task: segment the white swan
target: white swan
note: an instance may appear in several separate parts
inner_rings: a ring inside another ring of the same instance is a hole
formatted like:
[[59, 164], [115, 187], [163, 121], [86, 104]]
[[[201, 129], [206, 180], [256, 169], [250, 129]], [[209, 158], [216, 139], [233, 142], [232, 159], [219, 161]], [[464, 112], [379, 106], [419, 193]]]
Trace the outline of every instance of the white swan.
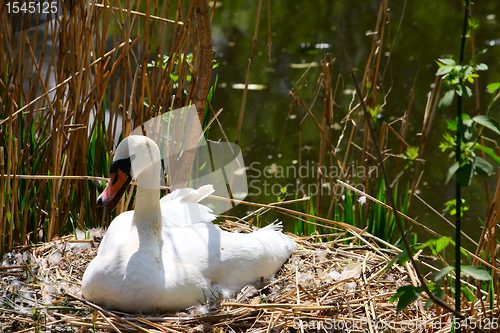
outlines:
[[250, 234], [233, 233], [224, 231], [210, 222], [215, 218], [210, 209], [197, 203], [214, 191], [210, 184], [197, 189], [178, 189], [160, 200], [160, 167], [158, 146], [146, 136], [129, 136], [120, 143], [110, 167], [110, 181], [104, 191], [98, 199], [98, 203], [106, 205], [108, 209], [113, 209], [131, 179], [136, 178], [138, 183], [135, 210], [122, 213], [112, 221], [100, 245], [97, 255], [87, 267], [82, 280], [82, 293], [86, 299], [121, 311], [148, 313], [158, 311], [175, 311], [203, 302], [217, 289], [225, 288], [237, 291], [247, 284], [269, 277], [276, 272], [296, 248], [292, 240], [281, 232], [279, 226], [271, 225]]

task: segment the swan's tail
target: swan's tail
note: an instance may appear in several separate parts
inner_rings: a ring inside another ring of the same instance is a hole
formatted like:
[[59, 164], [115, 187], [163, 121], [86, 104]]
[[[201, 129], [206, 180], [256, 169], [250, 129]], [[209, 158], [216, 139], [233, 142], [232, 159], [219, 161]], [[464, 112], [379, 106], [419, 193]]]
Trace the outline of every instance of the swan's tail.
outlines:
[[169, 194], [161, 199], [159, 203], [166, 203], [167, 201], [171, 201], [175, 199], [180, 198], [180, 202], [187, 203], [196, 203], [202, 200], [207, 197], [214, 192], [213, 185], [204, 185], [197, 189], [188, 188], [184, 188], [178, 189]]
[[297, 248], [297, 246], [290, 237], [282, 233], [283, 226], [281, 222], [276, 221], [262, 228], [255, 232], [256, 235], [259, 235], [259, 238], [269, 240], [269, 244], [274, 248], [275, 254], [281, 253], [284, 259], [283, 261], [291, 255]]
[[262, 230], [266, 230], [277, 231], [281, 232], [283, 229], [282, 222], [277, 220], [272, 223], [268, 225], [263, 228], [260, 229]]

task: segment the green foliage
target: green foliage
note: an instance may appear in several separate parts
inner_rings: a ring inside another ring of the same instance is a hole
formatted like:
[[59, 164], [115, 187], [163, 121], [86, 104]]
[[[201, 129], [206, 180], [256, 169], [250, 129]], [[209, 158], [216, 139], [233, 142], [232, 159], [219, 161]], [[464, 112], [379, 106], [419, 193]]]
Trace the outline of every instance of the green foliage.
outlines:
[[[166, 68], [168, 64], [170, 59], [173, 58], [175, 59], [174, 63], [175, 67], [184, 62], [192, 62], [193, 58], [193, 54], [192, 53], [186, 54], [188, 55], [182, 54], [181, 53], [180, 57], [174, 52], [170, 58], [168, 55], [158, 55], [159, 61], [154, 61], [154, 60], [147, 64], [148, 69], [149, 68], [154, 67], [161, 67], [164, 69]], [[174, 81], [178, 80], [178, 75], [173, 74], [171, 74], [171, 77]], [[172, 78], [172, 75], [176, 78]]]
[[444, 94], [440, 101], [438, 106], [441, 111], [450, 106], [453, 101], [455, 94], [463, 97], [464, 91], [468, 97], [472, 97], [472, 89], [463, 83], [467, 82], [471, 84], [474, 83], [474, 79], [478, 77], [477, 71], [483, 71], [488, 69], [487, 65], [482, 63], [478, 64], [472, 61], [467, 65], [457, 65], [453, 59], [438, 59], [437, 62], [439, 68], [435, 75], [439, 76], [443, 76], [444, 82]]
[[[373, 235], [381, 239], [391, 243], [393, 242], [394, 234], [396, 226], [394, 215], [391, 210], [377, 204], [372, 206], [371, 206], [368, 212], [367, 223], [367, 231]], [[396, 203], [399, 211], [406, 215], [408, 205], [409, 195], [408, 186], [406, 191], [405, 191], [403, 196], [399, 198]], [[387, 201], [385, 187], [385, 181], [381, 178], [377, 185], [377, 191], [375, 197], [378, 200], [385, 203]], [[395, 184], [394, 191], [394, 196], [398, 198], [398, 183]], [[386, 245], [380, 244], [382, 248]]]
[[[445, 236], [435, 239], [431, 239], [426, 242], [425, 243], [415, 247], [416, 250], [424, 249], [425, 248], [429, 248], [434, 256], [438, 256], [440, 252], [441, 252], [450, 244], [454, 246], [456, 244], [454, 240], [446, 236]], [[461, 249], [462, 254], [463, 254], [468, 257], [467, 251], [466, 253], [464, 249]]]
[[[427, 285], [429, 289], [438, 299], [443, 300], [445, 296], [445, 293], [443, 289], [442, 289], [436, 284], [432, 282], [429, 282]], [[432, 299], [429, 298], [424, 305], [425, 309], [428, 309], [433, 303]]]
[[443, 278], [443, 277], [447, 275], [452, 271], [454, 270], [454, 267], [448, 266], [446, 267], [445, 267], [438, 272], [436, 272], [434, 277], [434, 281], [437, 282]]
[[[402, 311], [418, 298], [423, 291], [421, 286], [406, 285], [398, 288], [397, 292], [388, 300], [391, 302], [398, 300], [397, 309], [398, 313]], [[444, 299], [445, 293], [443, 289], [436, 283], [456, 269], [456, 268], [448, 266], [435, 274], [434, 278], [434, 282], [430, 282], [426, 285], [432, 293], [438, 298], [442, 300]], [[465, 274], [478, 280], [485, 281], [493, 280], [490, 274], [483, 266], [461, 266], [461, 271]], [[476, 300], [474, 293], [465, 285], [462, 285], [461, 290], [469, 302], [475, 302]], [[425, 304], [426, 309], [432, 305], [432, 300], [428, 299]]]
[[412, 161], [414, 161], [418, 156], [419, 152], [419, 148], [417, 147], [407, 147], [406, 151], [405, 152], [405, 157]]
[[[456, 180], [461, 186], [465, 187], [471, 184], [474, 173], [484, 177], [491, 177], [494, 173], [494, 169], [492, 165], [481, 157], [477, 156], [477, 150], [481, 150], [491, 157], [498, 164], [500, 164], [500, 159], [492, 148], [486, 147], [478, 143], [482, 137], [483, 129], [486, 128], [500, 135], [500, 126], [498, 122], [487, 114], [485, 115], [479, 115], [472, 118], [466, 114], [461, 114], [461, 118], [458, 117], [454, 120], [448, 120], [448, 130], [459, 133], [462, 138], [460, 148], [461, 155], [459, 164], [458, 160], [449, 168], [446, 179], [447, 184], [452, 176], [456, 174]], [[472, 84], [479, 76], [476, 72], [487, 70], [488, 66], [482, 63], [475, 63], [476, 58], [487, 51], [484, 50], [471, 59], [468, 65], [457, 65], [453, 59], [438, 59], [437, 63], [439, 68], [435, 75], [443, 77], [445, 93], [439, 102], [439, 109], [443, 110], [450, 106], [453, 101], [455, 95], [464, 96], [464, 92], [468, 97], [472, 97], [472, 89], [465, 84]], [[443, 152], [451, 148], [450, 158], [456, 158], [456, 136], [449, 133], [444, 133], [444, 140], [439, 146]], [[500, 89], [500, 83], [493, 83], [488, 86], [489, 91], [493, 93]], [[489, 112], [495, 97], [490, 104]], [[479, 130], [478, 125], [483, 127]]]
[[500, 82], [494, 82], [496, 83], [492, 83], [488, 85], [487, 86], [488, 92], [492, 94], [499, 90], [500, 90]]
[[408, 285], [399, 287], [396, 293], [389, 300], [391, 303], [398, 299], [397, 310], [398, 313], [402, 311], [414, 301], [416, 300], [423, 290], [423, 288], [419, 286]]
[[280, 189], [280, 194], [277, 198], [277, 202], [283, 202], [281, 201], [285, 200], [286, 196], [287, 187], [285, 186]]
[[484, 267], [480, 266], [461, 266], [461, 271], [465, 274], [478, 280], [487, 281], [491, 280], [492, 278], [490, 274]]
[[[500, 134], [500, 126], [496, 120], [487, 116], [476, 116], [471, 119], [466, 113], [462, 117], [462, 124], [460, 131], [462, 139], [461, 148], [461, 165], [456, 162], [449, 168], [446, 180], [447, 184], [453, 175], [457, 175], [457, 180], [461, 186], [466, 186], [470, 185], [474, 172], [484, 177], [491, 177], [494, 173], [493, 166], [487, 161], [477, 155], [477, 150], [483, 151], [500, 165], [500, 157], [497, 156], [494, 149], [486, 147], [478, 143], [483, 131], [476, 128], [478, 124], [490, 129], [494, 132]], [[444, 140], [439, 146], [443, 152], [449, 149], [451, 150], [449, 157], [454, 159], [455, 155], [456, 138], [447, 132], [443, 136]], [[448, 120], [448, 129], [456, 132], [459, 128], [458, 123], [458, 119], [454, 120]], [[473, 134], [477, 134], [475, 138]]]
[[354, 212], [355, 207], [354, 206], [356, 201], [355, 198], [355, 194], [351, 192], [353, 191], [347, 190], [344, 195], [344, 213], [342, 221], [349, 224], [356, 226], [355, 211]]
[[[443, 214], [445, 214], [449, 212], [451, 216], [457, 215], [456, 214], [456, 199], [454, 199], [447, 201], [445, 204], [445, 209], [443, 210]], [[469, 210], [467, 203], [465, 199], [461, 199], [462, 204], [461, 205], [461, 216], [463, 216], [464, 212]]]
[[[390, 298], [391, 302], [398, 300], [397, 311], [399, 312], [403, 310], [414, 301], [415, 301], [424, 289], [420, 286], [407, 285], [398, 288], [397, 293]], [[414, 247], [415, 250], [429, 248], [433, 255], [437, 257], [449, 245], [455, 245], [455, 242], [450, 238], [445, 236], [437, 239], [432, 239], [421, 245]], [[430, 291], [437, 297], [442, 300], [445, 295], [444, 291], [438, 284], [443, 278], [449, 276], [456, 268], [447, 266], [434, 274], [432, 281], [427, 284]], [[492, 280], [491, 274], [488, 270], [481, 266], [460, 266], [461, 273], [480, 281], [488, 281]], [[392, 259], [387, 266], [387, 268], [393, 265], [395, 261], [400, 260], [403, 266], [409, 259], [407, 252], [402, 252]], [[475, 301], [475, 296], [464, 284], [461, 289], [468, 300], [472, 302]], [[433, 303], [430, 298], [425, 305], [427, 309]], [[465, 250], [461, 249], [461, 252], [467, 256]]]
[[377, 105], [373, 107], [367, 106], [368, 110], [374, 121], [376, 121], [378, 116], [379, 116], [381, 108], [381, 105]]

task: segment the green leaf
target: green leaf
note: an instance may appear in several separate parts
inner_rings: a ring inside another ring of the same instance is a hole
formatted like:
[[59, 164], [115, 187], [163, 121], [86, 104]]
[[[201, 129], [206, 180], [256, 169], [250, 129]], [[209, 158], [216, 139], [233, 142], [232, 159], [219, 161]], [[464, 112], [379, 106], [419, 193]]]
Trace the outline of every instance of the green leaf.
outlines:
[[481, 150], [483, 151], [491, 157], [498, 163], [496, 164], [500, 164], [500, 157], [498, 156], [493, 148], [491, 148], [483, 146], [482, 145], [477, 143], [475, 146], [476, 147]]
[[500, 134], [500, 127], [498, 122], [494, 119], [488, 116], [483, 115], [479, 115], [472, 118], [472, 120], [488, 128], [498, 134]]
[[461, 271], [465, 274], [470, 276], [476, 279], [484, 281], [488, 281], [492, 279], [491, 275], [490, 274], [484, 267], [480, 266], [461, 266]]
[[468, 119], [464, 119], [463, 121], [463, 125], [464, 125], [462, 129], [465, 143], [466, 142], [468, 142], [472, 139], [474, 128], [475, 127], [473, 127], [475, 123], [472, 120]]
[[486, 64], [482, 63], [478, 64], [474, 66], [476, 70], [480, 70], [483, 71], [488, 69], [488, 66]]
[[455, 91], [454, 90], [450, 90], [446, 92], [440, 100], [438, 106], [440, 111], [442, 111], [448, 107], [452, 104], [455, 93]]
[[442, 269], [438, 272], [435, 273], [434, 282], [436, 282], [438, 281], [450, 272], [454, 270], [454, 267], [449, 266]]
[[171, 73], [170, 74], [170, 78], [175, 82], [179, 81], [178, 80], [178, 75]]
[[473, 94], [471, 89], [467, 86], [465, 86], [466, 92], [469, 98], [470, 96], [471, 98], [472, 94]]
[[437, 60], [443, 64], [447, 65], [452, 66], [456, 65], [455, 61], [452, 59], [439, 59]]
[[396, 260], [400, 260], [400, 263], [403, 267], [410, 259], [408, 253], [405, 251], [404, 251], [400, 253], [393, 259]]
[[459, 163], [457, 162], [455, 162], [449, 169], [447, 173], [447, 177], [445, 183], [446, 184], [448, 183], [452, 176], [456, 173], [459, 168]]
[[456, 173], [457, 181], [461, 186], [466, 187], [470, 185], [472, 180], [474, 170], [471, 163], [470, 162], [460, 167]]
[[452, 240], [448, 237], [444, 236], [435, 240], [435, 244], [434, 242], [435, 248], [437, 253], [441, 252], [450, 242]]
[[457, 129], [457, 121], [449, 119], [448, 121], [447, 119], [447, 128], [452, 131], [456, 131]]
[[408, 147], [405, 153], [407, 157], [411, 160], [415, 160], [418, 156], [419, 152], [419, 147]]
[[397, 313], [402, 311], [409, 305], [416, 300], [423, 290], [423, 287], [418, 287], [411, 285], [399, 287], [395, 295], [393, 295], [388, 301], [392, 302], [398, 299], [397, 309]]
[[474, 302], [476, 299], [474, 295], [468, 287], [464, 284], [461, 286], [461, 290], [462, 290], [464, 295], [469, 302]]
[[[430, 291], [438, 298], [442, 300], [444, 299], [445, 295], [444, 291], [441, 288], [441, 287], [431, 282], [427, 284]], [[425, 309], [428, 309], [433, 303], [432, 299], [429, 298], [426, 302], [425, 305]]]
[[500, 89], [500, 82], [494, 82], [496, 83], [492, 83], [488, 85], [487, 86], [486, 88], [488, 89], [489, 93], [493, 93], [498, 90]]
[[488, 162], [480, 157], [476, 156], [474, 165], [475, 167], [475, 171], [480, 175], [488, 178], [492, 176], [494, 170], [492, 165]]
[[444, 67], [440, 67], [436, 73], [436, 77], [437, 76], [445, 75], [449, 73], [453, 70], [453, 67], [451, 66], [442, 66]]
[[474, 78], [476, 78], [480, 76], [476, 74], [471, 74], [467, 76], [467, 81], [470, 83], [474, 83]]
[[[454, 243], [452, 239], [448, 237], [444, 236], [443, 237], [436, 239], [431, 239], [426, 242], [425, 243], [415, 247], [416, 250], [422, 249], [428, 247], [429, 247], [434, 255], [437, 256], [439, 252], [440, 252], [450, 243], [454, 245]], [[445, 204], [448, 205], [454, 205], [454, 200], [452, 200]]]

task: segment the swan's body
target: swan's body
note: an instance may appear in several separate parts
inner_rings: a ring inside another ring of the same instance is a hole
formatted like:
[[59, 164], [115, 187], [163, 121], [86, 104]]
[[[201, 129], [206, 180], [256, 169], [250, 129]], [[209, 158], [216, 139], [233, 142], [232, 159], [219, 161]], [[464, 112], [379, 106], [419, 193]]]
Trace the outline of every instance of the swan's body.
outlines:
[[[145, 137], [131, 135], [119, 145], [113, 163], [135, 155], [132, 161], [132, 176], [137, 177], [138, 186], [135, 210], [122, 213], [114, 219], [102, 241], [97, 255], [87, 268], [82, 281], [82, 290], [84, 297], [91, 301], [126, 312], [149, 312], [171, 310], [179, 310], [204, 301], [211, 296], [215, 289], [225, 288], [236, 291], [247, 284], [270, 276], [276, 272], [295, 249], [295, 244], [274, 225], [269, 226], [250, 234], [229, 233], [210, 223], [215, 217], [207, 207], [197, 203], [214, 191], [211, 186], [204, 186], [197, 190], [187, 189], [176, 190], [159, 201], [159, 163], [152, 162], [148, 154], [148, 166], [140, 166], [141, 154], [159, 151], [155, 143]], [[117, 198], [110, 193], [123, 177], [119, 165], [116, 174], [99, 200], [100, 204], [109, 202], [116, 204]], [[128, 145], [127, 149], [120, 149], [123, 144]], [[113, 175], [113, 164], [110, 170]]]

